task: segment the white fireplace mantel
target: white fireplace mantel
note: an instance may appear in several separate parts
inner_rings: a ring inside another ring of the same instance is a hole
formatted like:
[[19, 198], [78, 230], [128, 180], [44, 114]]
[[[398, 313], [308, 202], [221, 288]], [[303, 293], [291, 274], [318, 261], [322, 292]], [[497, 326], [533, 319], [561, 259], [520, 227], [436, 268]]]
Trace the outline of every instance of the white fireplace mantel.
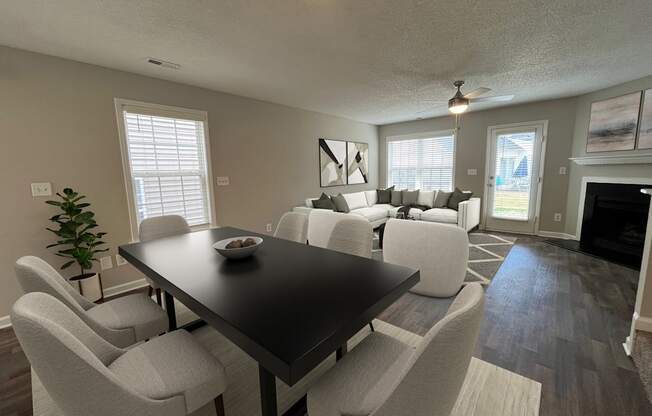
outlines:
[[652, 154], [638, 154], [634, 155], [621, 155], [615, 156], [611, 155], [591, 156], [572, 157], [568, 159], [579, 165], [613, 165], [636, 164], [652, 164]]

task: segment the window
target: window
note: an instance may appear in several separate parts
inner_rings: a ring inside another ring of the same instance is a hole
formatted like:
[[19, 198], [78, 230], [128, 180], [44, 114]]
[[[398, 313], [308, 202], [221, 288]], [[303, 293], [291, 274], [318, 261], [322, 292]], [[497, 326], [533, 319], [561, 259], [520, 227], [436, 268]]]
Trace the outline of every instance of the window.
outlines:
[[205, 112], [129, 102], [124, 100], [116, 100], [125, 174], [130, 205], [132, 234], [135, 239], [140, 222], [146, 218], [174, 214], [184, 217], [190, 226], [210, 225], [212, 217], [207, 142], [207, 117]]
[[454, 169], [455, 141], [452, 131], [444, 133], [402, 137], [388, 138], [387, 151], [387, 167], [388, 171], [387, 186], [394, 186], [398, 189], [415, 189], [452, 191], [454, 182]]

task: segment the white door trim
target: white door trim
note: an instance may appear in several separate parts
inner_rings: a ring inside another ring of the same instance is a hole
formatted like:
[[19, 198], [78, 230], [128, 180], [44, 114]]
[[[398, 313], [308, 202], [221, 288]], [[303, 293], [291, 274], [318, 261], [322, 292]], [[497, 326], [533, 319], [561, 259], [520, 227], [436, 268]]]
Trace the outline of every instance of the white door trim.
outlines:
[[652, 178], [640, 178], [618, 177], [601, 177], [589, 176], [587, 177], [582, 177], [579, 199], [578, 213], [576, 227], [576, 239], [579, 240], [581, 239], [582, 224], [584, 209], [586, 194], [586, 190], [588, 182], [599, 183], [630, 184], [635, 184], [652, 185]]
[[487, 196], [488, 192], [488, 186], [491, 166], [490, 166], [492, 143], [491, 139], [494, 130], [515, 128], [536, 126], [542, 128], [542, 140], [539, 158], [538, 175], [538, 185], [535, 209], [534, 235], [538, 234], [540, 223], [540, 213], [545, 165], [545, 158], [548, 134], [548, 120], [538, 120], [534, 121], [487, 126], [487, 139], [486, 144], [484, 190], [485, 201], [482, 211], [482, 221], [483, 229], [492, 230], [486, 226], [486, 220], [488, 215], [489, 199]]

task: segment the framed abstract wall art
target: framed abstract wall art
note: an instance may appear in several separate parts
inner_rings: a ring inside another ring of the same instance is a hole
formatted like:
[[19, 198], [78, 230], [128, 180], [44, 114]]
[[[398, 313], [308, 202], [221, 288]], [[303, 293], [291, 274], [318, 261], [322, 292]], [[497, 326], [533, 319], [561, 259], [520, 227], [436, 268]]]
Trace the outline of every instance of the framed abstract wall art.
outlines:
[[368, 143], [351, 142], [347, 142], [347, 161], [348, 171], [347, 184], [361, 184], [369, 182], [368, 171], [369, 167], [369, 163], [368, 159], [369, 155], [369, 147]]
[[587, 143], [586, 153], [631, 150], [635, 148], [641, 97], [641, 91], [592, 103]]
[[320, 185], [322, 187], [346, 185], [347, 174], [346, 165], [347, 148], [346, 141], [332, 140], [321, 138], [319, 140]]

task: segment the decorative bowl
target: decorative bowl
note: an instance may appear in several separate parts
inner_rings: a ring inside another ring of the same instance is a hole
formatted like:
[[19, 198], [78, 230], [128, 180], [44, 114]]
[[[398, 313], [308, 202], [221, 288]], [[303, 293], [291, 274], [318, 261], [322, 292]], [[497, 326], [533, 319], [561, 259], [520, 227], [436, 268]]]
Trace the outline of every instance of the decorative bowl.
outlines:
[[[225, 239], [214, 243], [212, 247], [216, 249], [220, 254], [227, 258], [232, 259], [240, 259], [248, 257], [252, 255], [263, 243], [263, 239], [259, 237], [253, 236], [239, 236]], [[249, 238], [254, 239], [255, 244], [250, 246], [237, 248], [225, 248], [229, 243], [235, 240], [241, 240], [243, 241]]]

